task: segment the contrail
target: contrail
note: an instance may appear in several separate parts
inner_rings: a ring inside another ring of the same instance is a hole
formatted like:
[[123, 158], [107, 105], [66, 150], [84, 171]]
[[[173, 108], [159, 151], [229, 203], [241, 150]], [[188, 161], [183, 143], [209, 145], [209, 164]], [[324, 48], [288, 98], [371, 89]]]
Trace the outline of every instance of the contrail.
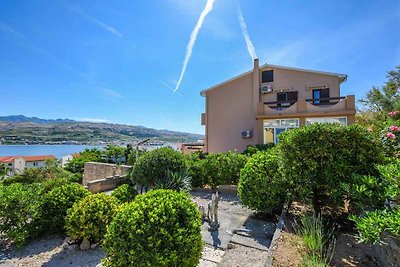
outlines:
[[203, 23], [206, 16], [211, 12], [213, 8], [214, 0], [207, 0], [206, 5], [205, 7], [201, 13], [196, 25], [191, 34], [189, 43], [188, 44], [186, 48], [186, 52], [181, 72], [180, 77], [174, 90], [175, 93], [178, 90], [181, 83], [186, 70], [187, 65], [191, 57], [192, 53], [193, 47], [197, 38], [198, 33]]
[[245, 40], [247, 47], [247, 49], [249, 53], [253, 60], [257, 58], [256, 52], [252, 42], [248, 33], [247, 27], [240, 7], [239, 4], [237, 9], [238, 11], [238, 18], [243, 36]]

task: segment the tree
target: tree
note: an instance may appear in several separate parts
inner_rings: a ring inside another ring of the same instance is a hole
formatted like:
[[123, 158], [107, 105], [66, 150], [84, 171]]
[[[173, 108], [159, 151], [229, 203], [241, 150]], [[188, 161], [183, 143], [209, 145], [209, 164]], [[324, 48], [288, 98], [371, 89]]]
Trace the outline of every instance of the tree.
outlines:
[[101, 162], [102, 160], [102, 152], [100, 149], [96, 148], [89, 149], [85, 148], [79, 155], [79, 156], [75, 157], [69, 161], [68, 162], [65, 167], [65, 169], [73, 173], [83, 173], [84, 168], [84, 164], [87, 162]]
[[367, 94], [365, 99], [360, 100], [361, 103], [363, 103], [367, 111], [380, 113], [384, 113], [386, 114], [393, 111], [400, 111], [400, 66], [396, 66], [395, 70], [389, 71], [387, 76], [387, 80], [383, 86], [379, 87], [373, 87]]
[[8, 170], [8, 166], [4, 165], [6, 164], [0, 163], [0, 178], [1, 178], [6, 175], [7, 175], [9, 168]]
[[105, 148], [103, 154], [104, 160], [108, 163], [116, 163], [114, 164], [122, 163], [126, 163], [125, 154], [127, 149], [123, 147], [110, 144], [108, 144]]

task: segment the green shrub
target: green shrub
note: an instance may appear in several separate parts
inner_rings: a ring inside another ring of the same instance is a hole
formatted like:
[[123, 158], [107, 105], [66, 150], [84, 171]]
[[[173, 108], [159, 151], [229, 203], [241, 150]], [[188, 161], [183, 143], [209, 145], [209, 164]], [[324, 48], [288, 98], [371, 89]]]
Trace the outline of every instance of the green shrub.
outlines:
[[161, 180], [156, 182], [156, 183], [153, 189], [169, 189], [174, 190], [179, 192], [182, 191], [187, 193], [191, 191], [192, 188], [191, 183], [191, 177], [188, 176], [185, 172], [186, 171], [174, 172], [168, 171], [165, 177]]
[[124, 202], [128, 202], [133, 201], [138, 193], [138, 192], [135, 187], [132, 186], [127, 184], [123, 184], [115, 189], [112, 193], [112, 197], [113, 196], [119, 201], [122, 203]]
[[87, 162], [102, 162], [102, 152], [100, 149], [96, 148], [88, 149], [87, 148], [80, 152], [79, 156], [75, 157], [69, 161], [68, 162], [65, 167], [65, 169], [73, 173], [83, 173], [84, 169], [84, 164]]
[[270, 149], [274, 147], [276, 145], [273, 143], [266, 143], [268, 144], [263, 144], [249, 145], [243, 153], [245, 155], [250, 156], [260, 151], [265, 151]]
[[377, 171], [374, 164], [381, 164], [383, 158], [381, 147], [365, 129], [357, 125], [347, 126], [342, 126], [338, 124], [320, 124], [316, 123], [308, 126], [290, 130], [281, 134], [279, 138], [280, 140], [277, 146], [281, 153], [282, 167], [283, 174], [291, 190], [294, 200], [312, 201], [315, 209], [319, 211], [321, 197], [331, 196], [332, 200], [339, 204], [343, 204], [343, 199], [350, 195], [349, 189], [353, 181], [353, 173], [369, 175], [376, 175]]
[[43, 230], [47, 233], [63, 233], [65, 224], [65, 217], [67, 214], [67, 210], [72, 207], [74, 203], [80, 200], [90, 194], [90, 192], [82, 187], [83, 186], [73, 183], [56, 187], [47, 193], [43, 195], [40, 205], [41, 215], [41, 225], [43, 226]]
[[359, 233], [359, 238], [360, 242], [366, 242], [370, 243], [379, 244], [383, 242], [384, 232], [395, 237], [400, 237], [400, 209], [394, 210], [385, 210], [369, 212], [366, 212], [364, 217], [351, 216], [350, 219], [356, 223], [356, 228]]
[[29, 238], [32, 238], [36, 233], [38, 213], [39, 210], [37, 205], [40, 199], [40, 195], [41, 189], [39, 184], [33, 184], [25, 185], [18, 183], [14, 183], [8, 186], [0, 186], [0, 234], [15, 242], [16, 246], [21, 246], [25, 244]]
[[74, 204], [68, 211], [66, 219], [66, 231], [70, 238], [74, 240], [81, 240], [86, 239], [93, 243], [102, 239], [106, 233], [107, 227], [110, 224], [116, 213], [118, 208], [118, 201], [115, 197], [102, 193], [98, 194], [89, 195]]
[[181, 153], [165, 147], [166, 148], [159, 148], [144, 154], [137, 160], [133, 167], [131, 175], [133, 184], [139, 184], [151, 188], [158, 181], [164, 178], [167, 172], [167, 171], [178, 172], [185, 168], [185, 164], [184, 157]]
[[103, 246], [106, 252], [106, 259], [103, 263], [107, 266], [197, 266], [202, 253], [203, 243], [201, 233], [201, 224], [200, 215], [196, 207], [186, 193], [169, 190], [152, 190], [145, 194], [137, 196], [134, 202], [126, 204], [113, 220], [108, 229]]
[[238, 188], [238, 194], [244, 205], [261, 212], [270, 212], [282, 208], [286, 195], [286, 186], [279, 172], [279, 159], [276, 153], [272, 153], [260, 151], [253, 155], [247, 162], [243, 169], [241, 170]]
[[243, 167], [247, 161], [247, 157], [241, 154], [233, 152], [223, 152], [225, 153], [212, 154], [208, 154], [203, 157], [197, 156], [193, 156], [186, 160], [187, 166], [187, 174], [192, 177], [192, 184], [194, 187], [198, 187], [206, 185], [210, 185], [213, 189], [220, 185], [229, 184], [237, 184], [240, 176], [240, 171]]

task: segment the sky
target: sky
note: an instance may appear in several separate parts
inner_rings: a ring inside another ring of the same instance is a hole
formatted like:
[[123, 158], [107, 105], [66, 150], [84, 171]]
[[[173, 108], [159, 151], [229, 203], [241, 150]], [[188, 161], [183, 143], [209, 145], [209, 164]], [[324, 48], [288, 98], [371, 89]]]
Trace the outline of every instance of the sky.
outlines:
[[205, 99], [200, 96], [200, 91], [252, 69], [252, 58], [256, 55], [262, 64], [266, 63], [348, 74], [348, 79], [341, 87], [341, 95], [355, 94], [357, 99], [363, 98], [370, 87], [382, 85], [386, 79], [386, 73], [400, 63], [400, 0], [369, 1], [365, 0], [282, 1], [258, 0], [107, 0], [86, 1], [48, 0], [1, 0], [0, 5], [0, 115], [18, 115], [35, 116], [48, 119], [67, 118], [79, 120], [103, 121], [204, 134], [204, 128], [200, 124], [200, 114], [205, 110]]

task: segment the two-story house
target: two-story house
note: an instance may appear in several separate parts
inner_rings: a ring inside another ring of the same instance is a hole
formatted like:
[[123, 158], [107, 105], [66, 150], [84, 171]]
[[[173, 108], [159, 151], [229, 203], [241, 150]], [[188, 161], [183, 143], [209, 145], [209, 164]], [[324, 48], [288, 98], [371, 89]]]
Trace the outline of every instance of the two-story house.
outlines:
[[40, 156], [8, 156], [0, 157], [0, 163], [5, 164], [9, 171], [8, 175], [20, 174], [21, 173], [26, 169], [24, 168], [38, 168], [45, 167], [46, 165], [46, 161], [49, 160], [56, 160], [56, 157], [53, 155], [42, 155]]
[[276, 143], [278, 135], [285, 130], [317, 122], [334, 122], [349, 125], [355, 122], [355, 95], [340, 96], [340, 85], [347, 80], [347, 75], [343, 74], [294, 68], [267, 64], [260, 66], [257, 58], [252, 70], [203, 91], [200, 94], [205, 97], [205, 111], [202, 115], [201, 121], [205, 128], [205, 151], [213, 153], [236, 150], [240, 152], [244, 151], [248, 145], [268, 143]]

